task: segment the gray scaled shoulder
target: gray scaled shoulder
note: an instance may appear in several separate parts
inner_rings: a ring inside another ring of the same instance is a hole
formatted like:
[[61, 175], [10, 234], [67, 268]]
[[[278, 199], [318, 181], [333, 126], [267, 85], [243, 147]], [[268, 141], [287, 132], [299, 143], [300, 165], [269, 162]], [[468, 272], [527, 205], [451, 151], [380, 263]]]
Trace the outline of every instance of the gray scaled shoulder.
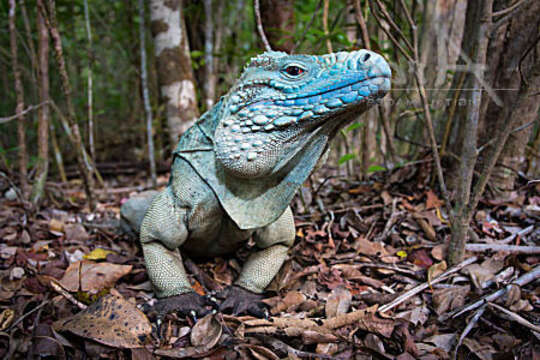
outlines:
[[390, 89], [391, 69], [382, 56], [366, 50], [319, 55], [290, 55], [280, 52], [266, 52], [252, 59], [245, 67], [242, 74], [230, 91], [183, 136], [175, 153], [189, 162], [203, 180], [207, 182], [232, 220], [242, 229], [251, 229], [265, 226], [275, 221], [289, 205], [295, 192], [313, 170], [329, 143], [339, 130], [381, 99]]

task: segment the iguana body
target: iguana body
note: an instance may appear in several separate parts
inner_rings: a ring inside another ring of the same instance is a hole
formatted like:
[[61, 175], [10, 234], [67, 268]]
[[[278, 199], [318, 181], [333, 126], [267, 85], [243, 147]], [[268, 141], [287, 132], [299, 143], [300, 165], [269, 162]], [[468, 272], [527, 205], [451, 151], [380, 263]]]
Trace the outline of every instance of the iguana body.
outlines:
[[382, 97], [390, 88], [390, 69], [382, 57], [366, 50], [318, 56], [293, 55], [277, 52], [267, 52], [251, 60], [232, 90], [183, 135], [175, 151], [169, 184], [153, 201], [145, 216], [141, 226], [140, 237], [148, 272], [158, 297], [164, 298], [193, 292], [186, 275], [179, 250], [198, 256], [213, 256], [233, 253], [252, 236], [258, 249], [249, 257], [235, 283], [239, 287], [254, 293], [262, 293], [279, 270], [295, 237], [294, 221], [289, 204], [295, 192], [310, 174], [339, 129]]

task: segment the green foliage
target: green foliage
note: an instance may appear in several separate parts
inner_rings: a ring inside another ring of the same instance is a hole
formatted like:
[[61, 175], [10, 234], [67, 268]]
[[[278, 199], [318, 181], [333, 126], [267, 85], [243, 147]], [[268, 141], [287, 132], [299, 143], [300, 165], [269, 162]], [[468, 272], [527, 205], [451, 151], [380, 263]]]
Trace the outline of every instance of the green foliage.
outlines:
[[354, 154], [349, 153], [344, 155], [338, 160], [338, 164], [341, 165], [345, 164], [347, 162], [352, 160], [356, 158], [356, 155]]
[[369, 175], [370, 174], [376, 172], [382, 171], [386, 171], [387, 170], [386, 168], [379, 165], [372, 165], [370, 166], [369, 166], [367, 171]]

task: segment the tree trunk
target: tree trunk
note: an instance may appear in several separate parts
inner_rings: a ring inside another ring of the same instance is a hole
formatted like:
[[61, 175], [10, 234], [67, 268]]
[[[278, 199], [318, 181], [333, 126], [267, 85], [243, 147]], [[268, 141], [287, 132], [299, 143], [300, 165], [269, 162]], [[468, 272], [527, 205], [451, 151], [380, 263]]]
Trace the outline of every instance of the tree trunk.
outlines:
[[66, 65], [63, 53], [61, 37], [57, 25], [55, 4], [55, 0], [48, 0], [48, 10], [42, 6], [37, 10], [43, 12], [48, 11], [48, 17], [44, 18], [52, 38], [54, 46], [54, 50], [59, 72], [63, 93], [67, 107], [67, 111], [66, 118], [69, 125], [68, 136], [75, 149], [79, 170], [82, 177], [90, 210], [95, 210], [95, 200], [93, 195], [94, 183], [93, 172], [98, 172], [94, 167], [92, 159], [88, 157], [84, 147], [81, 134], [76, 119], [76, 115], [72, 100], [72, 91], [67, 72]]
[[93, 62], [92, 43], [92, 38], [90, 21], [89, 14], [88, 4], [88, 0], [84, 0], [84, 6], [85, 26], [88, 40], [87, 51], [88, 62], [87, 77], [87, 84], [88, 88], [87, 99], [88, 123], [88, 141], [90, 152], [90, 156], [96, 161], [95, 147], [94, 134], [93, 103], [93, 89], [92, 66]]
[[204, 102], [207, 110], [211, 108], [214, 104], [217, 76], [214, 66], [215, 65], [214, 58], [214, 27], [212, 5], [212, 0], [204, 0], [205, 23], [204, 30], [205, 37], [204, 42], [205, 78], [204, 82], [205, 86], [205, 100]]
[[139, 10], [140, 24], [139, 28], [140, 34], [140, 43], [141, 65], [141, 83], [143, 94], [144, 105], [146, 116], [146, 127], [148, 142], [148, 155], [150, 166], [150, 170], [152, 186], [157, 187], [157, 180], [155, 158], [153, 137], [152, 124], [152, 113], [149, 96], [147, 74], [146, 48], [145, 43], [145, 27], [144, 20], [145, 16], [144, 7], [144, 0], [139, 0]]
[[167, 112], [167, 120], [169, 128], [169, 137], [172, 148], [177, 144], [180, 135], [184, 132], [195, 122], [199, 115], [197, 106], [194, 77], [191, 62], [187, 33], [180, 0], [151, 0], [150, 4], [151, 14], [151, 27], [154, 40], [154, 49], [158, 67], [158, 76], [161, 95], [166, 104]]
[[279, 51], [283, 51], [290, 53], [294, 45], [295, 16], [294, 13], [294, 0], [261, 0], [260, 2], [261, 18], [265, 33], [273, 50]]
[[[537, 95], [530, 97], [521, 103], [520, 108], [515, 106], [517, 99], [517, 91], [525, 80], [531, 89], [540, 88], [540, 79], [530, 71], [540, 60], [540, 48], [538, 34], [538, 29], [540, 25], [540, 1], [533, 1], [524, 5], [512, 18], [507, 25], [501, 26], [494, 35], [490, 43], [490, 59], [488, 73], [492, 80], [493, 88], [501, 90], [495, 92], [501, 99], [505, 106], [510, 106], [512, 110], [511, 117], [515, 120], [514, 129], [525, 125], [537, 119], [540, 102]], [[517, 172], [522, 170], [525, 163], [525, 148], [529, 141], [534, 127], [529, 126], [524, 129], [510, 135], [500, 157], [492, 175], [491, 183], [497, 191], [496, 195], [506, 196], [513, 190]], [[505, 120], [500, 107], [489, 98], [485, 98], [485, 115], [481, 135], [481, 145], [490, 142], [505, 125]], [[496, 9], [503, 9], [512, 5], [512, 1], [500, 0], [496, 2]], [[482, 157], [482, 167], [484, 167], [484, 157]]]
[[20, 186], [24, 195], [26, 196], [27, 188], [27, 155], [25, 129], [25, 118], [22, 112], [24, 109], [24, 92], [21, 80], [21, 75], [18, 60], [18, 52], [16, 38], [15, 17], [16, 19], [16, 5], [15, 0], [9, 0], [9, 21], [10, 43], [12, 62], [15, 83], [16, 101], [16, 114], [18, 115], [17, 122], [18, 154], [18, 166]]
[[[45, 183], [47, 179], [49, 162], [48, 149], [49, 107], [47, 103], [38, 108], [38, 158], [36, 168], [36, 172], [30, 200], [34, 204], [39, 204], [43, 197]], [[49, 36], [42, 12], [37, 10], [38, 48], [38, 76], [39, 98], [40, 104], [49, 100], [49, 74], [48, 70], [49, 64]], [[38, 0], [37, 4], [39, 8], [43, 8], [42, 0]]]

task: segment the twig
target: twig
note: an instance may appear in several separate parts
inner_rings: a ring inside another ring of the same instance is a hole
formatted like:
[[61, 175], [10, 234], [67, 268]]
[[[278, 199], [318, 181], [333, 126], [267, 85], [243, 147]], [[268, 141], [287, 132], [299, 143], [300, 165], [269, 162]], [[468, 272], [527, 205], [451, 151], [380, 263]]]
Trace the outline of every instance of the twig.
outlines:
[[453, 354], [453, 359], [456, 360], [458, 351], [464, 339], [468, 334], [475, 326], [483, 314], [486, 308], [486, 304], [484, 304], [481, 308], [477, 310], [470, 322], [469, 322], [459, 338], [455, 346]]
[[319, 354], [302, 351], [292, 347], [281, 341], [275, 338], [269, 336], [261, 335], [256, 337], [263, 341], [262, 342], [270, 347], [274, 351], [282, 352], [287, 354], [289, 353], [293, 354], [297, 357], [301, 358], [318, 359], [337, 359], [334, 357], [329, 355]]
[[0, 117], [0, 124], [6, 123], [15, 119], [29, 112], [37, 109], [40, 107], [49, 103], [49, 99], [36, 105], [32, 105], [28, 107], [21, 112], [17, 114], [6, 117]]
[[323, 20], [323, 26], [327, 50], [329, 54], [333, 52], [328, 25], [329, 2], [329, 0], [324, 0], [323, 13], [323, 17], [322, 22]]
[[540, 276], [540, 266], [537, 266], [532, 270], [526, 273], [505, 287], [498, 290], [489, 295], [485, 296], [478, 300], [461, 308], [444, 315], [440, 317], [439, 321], [445, 321], [450, 318], [455, 318], [467, 312], [475, 309], [481, 306], [487, 302], [492, 302], [502, 296], [511, 289], [511, 287], [515, 285], [519, 286], [523, 286], [539, 278]]
[[[504, 15], [505, 15], [494, 23], [491, 30], [491, 35], [489, 36], [493, 36], [498, 29], [503, 25], [507, 23], [517, 12], [521, 10], [522, 6], [518, 6], [523, 4], [518, 3], [508, 8], [492, 14], [493, 17]], [[523, 3], [529, 1], [527, 0], [522, 0], [521, 2]]]
[[259, 34], [264, 45], [266, 51], [272, 51], [272, 49], [264, 32], [260, 11], [260, 1], [258, 0], [254, 0], [254, 7], [256, 19], [257, 27]]
[[531, 225], [513, 234], [502, 240], [498, 241], [497, 240], [497, 244], [507, 244], [513, 241], [516, 237], [520, 236], [521, 237], [530, 234], [534, 229], [534, 225]]
[[540, 246], [524, 246], [497, 244], [486, 244], [470, 243], [466, 245], [466, 250], [474, 252], [493, 251], [503, 251], [512, 253], [533, 254], [540, 254]]
[[516, 313], [505, 308], [497, 304], [491, 302], [487, 302], [489, 306], [502, 312], [506, 315], [512, 320], [532, 330], [540, 333], [540, 326], [533, 324], [521, 316]]
[[8, 332], [21, 322], [27, 317], [35, 312], [39, 310], [51, 302], [48, 300], [43, 302], [37, 306], [35, 308], [24, 314], [11, 324], [5, 331], [6, 332]]
[[505, 15], [511, 12], [521, 5], [527, 1], [528, 0], [520, 0], [513, 5], [508, 7], [507, 8], [493, 13], [492, 15], [493, 17], [497, 17]]
[[369, 50], [371, 50], [370, 41], [369, 35], [367, 27], [362, 11], [360, 3], [360, 0], [354, 0], [353, 4], [354, 6], [356, 19], [360, 27], [362, 39], [364, 43], [364, 47]]
[[[373, 7], [373, 0], [369, 0], [370, 7], [372, 11], [371, 12], [380, 28], [388, 37], [391, 41], [407, 60], [412, 63], [413, 61], [412, 57], [410, 55], [402, 46], [399, 42], [388, 29], [387, 30], [385, 26], [383, 26], [381, 19], [377, 13], [375, 7], [374, 5]], [[398, 32], [404, 37], [403, 33], [400, 31]]]
[[88, 306], [82, 303], [77, 300], [56, 281], [51, 279], [50, 283], [51, 287], [57, 292], [82, 310], [85, 310]]
[[494, 284], [498, 284], [502, 283], [506, 284], [509, 279], [511, 278], [514, 273], [515, 268], [511, 266], [500, 272], [493, 278], [483, 282], [480, 285], [481, 288], [484, 289]]
[[429, 282], [424, 283], [417, 286], [399, 296], [391, 302], [381, 307], [378, 311], [381, 313], [385, 312], [395, 307], [411, 297], [421, 292], [432, 285], [440, 282], [444, 280], [450, 276], [450, 275], [459, 271], [465, 267], [477, 261], [478, 257], [471, 257], [451, 268]]
[[390, 217], [385, 225], [385, 226], [382, 233], [375, 238], [375, 241], [382, 241], [386, 239], [390, 232], [392, 227], [396, 221], [397, 218], [405, 213], [405, 211], [402, 211], [396, 212], [397, 198], [394, 198], [392, 204], [392, 212]]

